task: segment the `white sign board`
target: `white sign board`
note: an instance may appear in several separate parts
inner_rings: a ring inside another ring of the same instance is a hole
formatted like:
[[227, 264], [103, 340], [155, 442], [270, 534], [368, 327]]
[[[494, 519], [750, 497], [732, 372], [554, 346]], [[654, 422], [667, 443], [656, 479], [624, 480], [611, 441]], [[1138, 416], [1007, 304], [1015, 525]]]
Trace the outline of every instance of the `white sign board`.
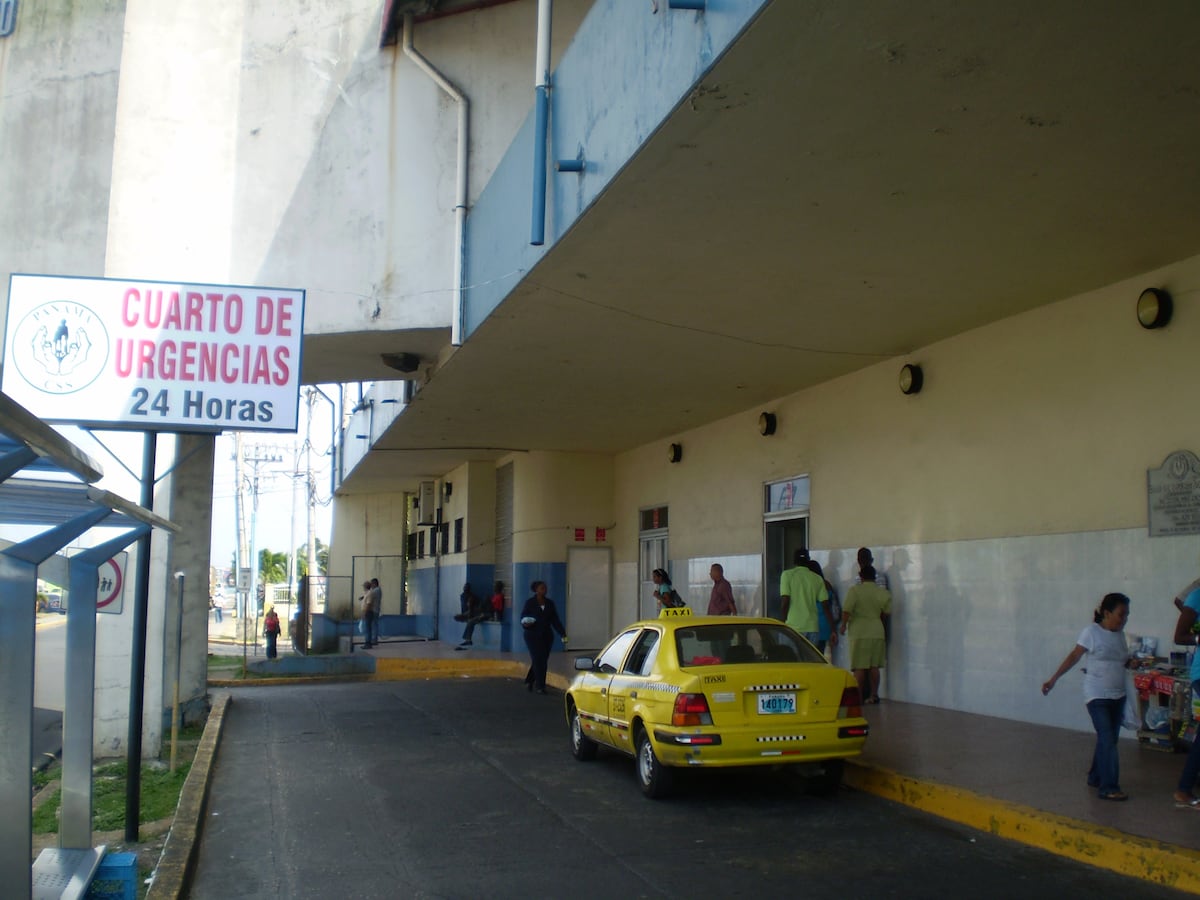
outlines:
[[[129, 553], [122, 551], [100, 565], [97, 570], [96, 612], [100, 613], [120, 615], [123, 611], [123, 602]], [[66, 555], [72, 556], [81, 551], [75, 548], [67, 548]], [[53, 601], [50, 608], [55, 608]]]
[[97, 612], [120, 615], [123, 611], [123, 599], [128, 553], [123, 552], [108, 560], [98, 568]]
[[44, 420], [153, 431], [296, 431], [297, 424], [305, 294], [302, 290], [12, 274], [10, 281], [2, 391]]

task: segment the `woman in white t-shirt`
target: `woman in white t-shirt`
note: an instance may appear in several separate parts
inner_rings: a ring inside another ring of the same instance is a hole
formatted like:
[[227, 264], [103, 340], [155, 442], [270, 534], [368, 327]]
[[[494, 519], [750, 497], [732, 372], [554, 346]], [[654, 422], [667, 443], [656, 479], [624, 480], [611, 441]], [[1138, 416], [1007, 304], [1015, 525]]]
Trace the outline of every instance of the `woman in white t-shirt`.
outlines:
[[1119, 786], [1118, 742], [1125, 704], [1125, 669], [1131, 659], [1123, 632], [1129, 615], [1130, 598], [1118, 592], [1105, 595], [1094, 615], [1094, 622], [1082, 631], [1074, 647], [1051, 678], [1042, 685], [1042, 693], [1048, 694], [1059, 679], [1086, 655], [1083, 683], [1084, 700], [1097, 734], [1097, 740], [1087, 784], [1098, 789], [1100, 799], [1119, 801], [1127, 800], [1128, 796]]

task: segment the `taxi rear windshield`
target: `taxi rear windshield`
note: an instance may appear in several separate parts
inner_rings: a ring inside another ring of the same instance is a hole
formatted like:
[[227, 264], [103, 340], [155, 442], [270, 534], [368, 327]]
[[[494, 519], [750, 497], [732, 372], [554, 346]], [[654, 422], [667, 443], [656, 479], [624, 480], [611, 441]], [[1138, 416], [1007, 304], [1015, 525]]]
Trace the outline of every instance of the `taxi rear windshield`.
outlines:
[[729, 664], [794, 662], [825, 663], [825, 658], [810, 644], [789, 628], [779, 625], [740, 623], [708, 625], [676, 629], [675, 634], [676, 646], [680, 664], [685, 667]]

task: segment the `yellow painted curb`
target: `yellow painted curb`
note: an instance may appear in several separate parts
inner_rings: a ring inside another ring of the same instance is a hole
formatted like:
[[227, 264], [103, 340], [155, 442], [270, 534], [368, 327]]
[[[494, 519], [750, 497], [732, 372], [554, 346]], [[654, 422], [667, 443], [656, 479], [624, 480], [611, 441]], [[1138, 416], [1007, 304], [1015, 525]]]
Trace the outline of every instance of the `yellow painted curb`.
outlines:
[[[244, 680], [208, 679], [207, 686], [224, 688], [338, 682], [415, 680], [460, 677], [525, 677], [529, 663], [517, 660], [473, 659], [411, 659], [381, 658], [375, 660], [376, 672], [372, 673], [356, 673], [248, 679]], [[547, 676], [548, 685], [565, 692], [570, 684], [570, 679], [550, 671]]]
[[1200, 852], [1122, 833], [1117, 830], [994, 799], [965, 790], [907, 777], [888, 770], [851, 761], [847, 767], [844, 780], [847, 785], [974, 828], [1110, 871], [1195, 894], [1200, 894]]
[[268, 686], [272, 685], [305, 684], [336, 682], [362, 682], [371, 680], [375, 677], [368, 673], [346, 673], [329, 675], [312, 675], [263, 678], [254, 678], [242, 680], [209, 679], [207, 683], [208, 687], [220, 687], [224, 688]]
[[225, 714], [231, 701], [230, 694], [224, 693], [215, 696], [202, 737], [183, 787], [173, 823], [160, 856], [154, 876], [146, 895], [146, 900], [178, 900], [183, 894], [194, 865], [200, 830], [206, 809], [211, 772], [224, 723]]
[[368, 680], [381, 681], [459, 677], [504, 677], [523, 676], [528, 668], [527, 664], [514, 660], [473, 659], [409, 659], [384, 658], [376, 660], [376, 671]]

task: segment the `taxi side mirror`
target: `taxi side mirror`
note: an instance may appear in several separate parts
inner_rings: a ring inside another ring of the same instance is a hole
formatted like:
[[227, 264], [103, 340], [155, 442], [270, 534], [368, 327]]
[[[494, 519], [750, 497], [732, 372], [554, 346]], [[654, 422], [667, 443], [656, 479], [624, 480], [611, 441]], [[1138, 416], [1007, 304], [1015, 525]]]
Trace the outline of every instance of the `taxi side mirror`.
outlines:
[[574, 669], [582, 671], [590, 671], [594, 669], [594, 660], [589, 657], [576, 657], [574, 661]]

